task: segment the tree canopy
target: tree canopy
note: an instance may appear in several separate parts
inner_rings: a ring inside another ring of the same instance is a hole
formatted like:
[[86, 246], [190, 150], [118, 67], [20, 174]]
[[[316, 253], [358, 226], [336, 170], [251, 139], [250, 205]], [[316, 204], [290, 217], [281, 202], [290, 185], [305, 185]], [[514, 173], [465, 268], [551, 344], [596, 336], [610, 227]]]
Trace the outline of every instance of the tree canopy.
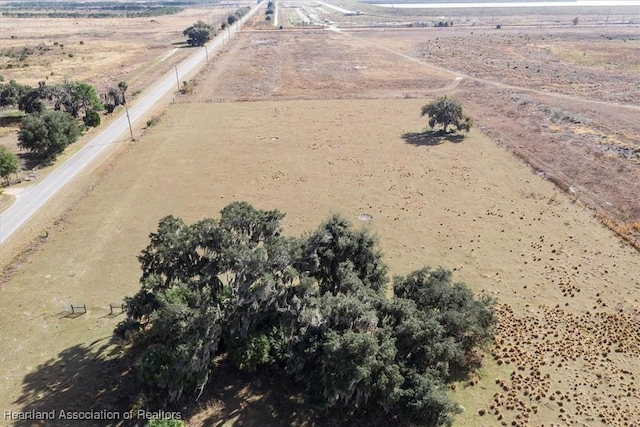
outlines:
[[459, 408], [445, 393], [452, 374], [473, 368], [478, 361], [478, 348], [491, 340], [495, 318], [489, 298], [477, 299], [463, 283], [452, 283], [451, 271], [426, 268], [393, 280], [393, 294], [376, 238], [365, 229], [356, 229], [340, 215], [333, 215], [314, 232], [301, 238], [282, 236], [282, 212], [258, 210], [245, 202], [235, 202], [222, 209], [220, 219], [205, 219], [189, 226], [175, 216], [164, 217], [139, 257], [142, 269], [140, 292], [126, 300], [127, 319], [117, 326], [116, 335], [133, 340], [142, 347], [137, 372], [147, 394], [166, 403], [180, 399], [183, 394], [201, 393], [212, 373], [214, 357], [225, 354], [238, 368], [251, 371], [267, 366], [305, 387], [310, 401], [325, 408], [341, 408], [352, 415], [383, 414], [386, 418], [428, 425], [448, 425]]
[[104, 107], [94, 87], [87, 83], [67, 81], [59, 85], [49, 86], [44, 82], [39, 82], [38, 87], [34, 88], [19, 85], [13, 81], [8, 85], [0, 88], [0, 105], [17, 105], [19, 109], [27, 113], [39, 113], [45, 109], [45, 105], [59, 111], [64, 111], [77, 118], [81, 113], [85, 113], [83, 117], [92, 116], [93, 112], [102, 111]]
[[8, 185], [9, 179], [10, 174], [17, 172], [19, 168], [19, 164], [17, 156], [6, 147], [0, 144], [0, 177], [4, 178]]
[[78, 117], [81, 111], [87, 116], [90, 112], [105, 109], [94, 87], [86, 83], [70, 81], [66, 81], [61, 85], [52, 88], [52, 95], [58, 98], [57, 110], [61, 104], [65, 111], [74, 117]]
[[18, 84], [15, 80], [10, 80], [9, 83], [0, 83], [0, 107], [17, 106], [21, 98], [30, 91], [33, 89], [31, 87]]
[[107, 114], [111, 114], [119, 105], [126, 105], [126, 92], [129, 86], [126, 81], [120, 81], [116, 87], [112, 86], [108, 87], [105, 92], [102, 93], [102, 97], [104, 100], [104, 107]]
[[470, 117], [463, 115], [462, 104], [457, 100], [444, 96], [428, 104], [423, 106], [421, 110], [421, 117], [426, 116], [429, 118], [429, 125], [432, 130], [437, 123], [443, 125], [443, 132], [447, 133], [448, 126], [452, 125], [458, 130], [470, 131], [472, 125], [472, 121]]
[[203, 21], [198, 21], [183, 31], [183, 35], [187, 37], [187, 43], [191, 46], [202, 46], [212, 39], [212, 37], [215, 36], [215, 28], [207, 24]]
[[77, 140], [80, 134], [80, 128], [76, 119], [71, 115], [65, 112], [59, 111], [45, 110], [39, 113], [29, 114], [22, 119], [20, 129], [18, 134], [19, 146], [28, 150], [48, 160], [54, 160], [57, 155], [63, 152], [66, 147]]

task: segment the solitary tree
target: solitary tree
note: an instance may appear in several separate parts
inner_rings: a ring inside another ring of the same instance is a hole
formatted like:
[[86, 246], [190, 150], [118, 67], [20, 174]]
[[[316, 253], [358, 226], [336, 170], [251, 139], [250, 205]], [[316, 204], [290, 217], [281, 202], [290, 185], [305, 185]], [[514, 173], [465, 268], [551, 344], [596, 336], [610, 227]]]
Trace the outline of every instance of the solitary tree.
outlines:
[[5, 179], [6, 183], [9, 184], [9, 175], [18, 171], [19, 165], [17, 156], [6, 147], [0, 144], [0, 176]]
[[457, 130], [469, 131], [472, 126], [472, 119], [463, 115], [462, 107], [460, 102], [454, 99], [443, 96], [428, 104], [423, 106], [421, 110], [421, 117], [425, 116], [429, 116], [429, 125], [432, 130], [436, 124], [443, 124], [443, 131], [446, 135], [448, 126], [450, 125], [454, 126]]
[[214, 35], [214, 28], [203, 21], [197, 21], [197, 22], [183, 31], [183, 35], [187, 37], [187, 43], [191, 46], [202, 46], [210, 40]]
[[21, 126], [18, 134], [19, 146], [26, 149], [42, 157], [46, 160], [54, 160], [57, 155], [64, 151], [67, 146], [77, 140], [80, 134], [80, 129], [77, 120], [69, 114], [64, 112], [52, 110], [44, 110], [43, 112], [35, 114], [30, 114], [24, 117], [21, 122]]

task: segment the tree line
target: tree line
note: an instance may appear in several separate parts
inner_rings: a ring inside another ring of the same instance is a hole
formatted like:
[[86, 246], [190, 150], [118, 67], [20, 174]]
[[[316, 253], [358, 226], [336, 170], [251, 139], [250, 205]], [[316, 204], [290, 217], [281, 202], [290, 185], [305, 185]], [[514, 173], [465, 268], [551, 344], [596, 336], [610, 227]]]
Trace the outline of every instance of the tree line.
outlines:
[[[214, 37], [216, 36], [215, 27], [201, 20], [199, 20], [184, 30], [183, 35], [187, 37], [187, 43], [191, 46], [203, 46]], [[231, 25], [247, 14], [252, 9], [248, 6], [237, 9], [234, 13], [228, 15], [226, 20], [222, 22], [221, 27], [223, 30], [229, 25]]]
[[184, 9], [172, 7], [156, 7], [156, 8], [138, 11], [89, 12], [85, 13], [79, 12], [9, 12], [3, 13], [3, 16], [17, 18], [90, 18], [94, 19], [113, 18], [133, 18], [154, 17], [181, 13]]
[[250, 12], [251, 8], [250, 6], [246, 6], [236, 10], [235, 12], [231, 14], [227, 17], [226, 21], [223, 21], [221, 25], [221, 29], [225, 29], [228, 25], [232, 25], [237, 21]]
[[271, 21], [272, 17], [272, 16], [275, 12], [275, 3], [273, 0], [269, 0], [265, 13], [266, 17], [265, 18], [266, 21]]
[[42, 17], [57, 18], [103, 18], [124, 17], [128, 18], [141, 17], [150, 17], [175, 14], [183, 11], [185, 6], [193, 2], [165, 2], [131, 3], [93, 2], [89, 3], [67, 2], [56, 2], [54, 7], [50, 2], [17, 2], [4, 4], [3, 16], [21, 18], [38, 18]]
[[[104, 111], [111, 114], [118, 105], [125, 104], [128, 85], [124, 80], [114, 87], [110, 87], [100, 96], [92, 85], [87, 83], [72, 81], [66, 81], [58, 85], [50, 86], [41, 81], [36, 88], [17, 83], [12, 79], [8, 84], [0, 84], [0, 107], [15, 107], [27, 114], [21, 119], [18, 135], [19, 146], [32, 152], [46, 162], [52, 161], [70, 144], [76, 141], [81, 133], [83, 125], [87, 127], [97, 127], [101, 121], [99, 112]], [[10, 174], [18, 171], [16, 155], [4, 149], [0, 154], [0, 175], [7, 180]]]
[[141, 398], [164, 406], [199, 396], [215, 371], [215, 357], [224, 356], [242, 371], [264, 370], [302, 386], [310, 403], [328, 409], [333, 408], [354, 417], [382, 417], [397, 424], [449, 425], [460, 407], [447, 396], [448, 384], [455, 377], [479, 366], [482, 346], [490, 342], [496, 319], [490, 297], [477, 298], [465, 284], [452, 281], [452, 273], [444, 268], [424, 268], [391, 280], [376, 238], [367, 229], [357, 229], [338, 214], [330, 217], [313, 232], [300, 238], [282, 235], [283, 212], [259, 210], [244, 202], [235, 202], [222, 209], [219, 219], [205, 219], [190, 225], [171, 215], [162, 219], [139, 258], [141, 266], [141, 289], [125, 302], [127, 318], [116, 327], [116, 336], [136, 345], [127, 347], [138, 355], [137, 369]]

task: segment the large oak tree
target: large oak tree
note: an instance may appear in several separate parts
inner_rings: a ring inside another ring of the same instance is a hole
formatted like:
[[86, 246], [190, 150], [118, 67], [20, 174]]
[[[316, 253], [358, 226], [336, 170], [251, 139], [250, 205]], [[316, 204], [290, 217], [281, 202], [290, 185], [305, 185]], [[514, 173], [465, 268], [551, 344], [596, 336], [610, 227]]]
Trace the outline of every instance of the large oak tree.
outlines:
[[429, 119], [429, 125], [432, 130], [437, 123], [443, 125], [443, 131], [446, 135], [448, 126], [452, 126], [459, 130], [469, 131], [472, 126], [472, 120], [467, 116], [463, 115], [462, 105], [458, 100], [443, 96], [422, 107], [421, 112], [421, 117], [426, 115]]
[[463, 283], [452, 283], [448, 270], [424, 268], [405, 277], [395, 277], [393, 295], [376, 238], [365, 229], [356, 229], [345, 219], [335, 214], [308, 236], [298, 238], [282, 236], [281, 212], [258, 210], [243, 202], [235, 202], [223, 209], [219, 220], [206, 219], [189, 226], [173, 216], [163, 218], [139, 258], [142, 266], [141, 290], [126, 302], [127, 319], [116, 328], [117, 336], [128, 337], [143, 347], [137, 371], [147, 393], [168, 403], [190, 393], [200, 394], [212, 373], [214, 356], [225, 354], [238, 368], [252, 371], [267, 366], [301, 384], [311, 401], [326, 408], [340, 408], [355, 416], [378, 414], [386, 419], [432, 425], [448, 425], [459, 408], [445, 392], [453, 373], [471, 369], [477, 361], [477, 349], [490, 340], [495, 319], [490, 299], [477, 299]]

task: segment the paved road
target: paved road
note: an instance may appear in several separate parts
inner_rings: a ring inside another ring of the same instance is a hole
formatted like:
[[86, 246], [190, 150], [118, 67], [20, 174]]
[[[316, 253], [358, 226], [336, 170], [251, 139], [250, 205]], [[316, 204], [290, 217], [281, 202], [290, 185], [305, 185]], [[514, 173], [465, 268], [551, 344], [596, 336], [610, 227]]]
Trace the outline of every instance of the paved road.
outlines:
[[[110, 144], [129, 133], [126, 112], [113, 122], [103, 131], [79, 151], [38, 183], [21, 191], [12, 205], [0, 215], [0, 245], [4, 242], [57, 193], [93, 160], [106, 150]], [[167, 73], [154, 88], [141, 96], [129, 110], [129, 114], [132, 124], [146, 117], [152, 108], [160, 101], [162, 97], [178, 89], [175, 69]], [[223, 45], [227, 41], [241, 28], [242, 24], [254, 14], [258, 7], [254, 7], [251, 12], [210, 42], [206, 48], [199, 49], [184, 62], [176, 68], [181, 81], [189, 74], [196, 71], [206, 63], [207, 53], [212, 53]]]
[[376, 4], [376, 6], [387, 8], [393, 8], [402, 9], [400, 8], [422, 9], [426, 8], [431, 9], [457, 9], [480, 8], [536, 8], [540, 7], [544, 8], [557, 7], [603, 7], [626, 6], [636, 6], [640, 5], [640, 1], [636, 0], [577, 0], [567, 1], [548, 0], [544, 1], [529, 1], [507, 2], [454, 2], [432, 3], [413, 3], [409, 4], [405, 3], [396, 4], [392, 3], [384, 4]]

